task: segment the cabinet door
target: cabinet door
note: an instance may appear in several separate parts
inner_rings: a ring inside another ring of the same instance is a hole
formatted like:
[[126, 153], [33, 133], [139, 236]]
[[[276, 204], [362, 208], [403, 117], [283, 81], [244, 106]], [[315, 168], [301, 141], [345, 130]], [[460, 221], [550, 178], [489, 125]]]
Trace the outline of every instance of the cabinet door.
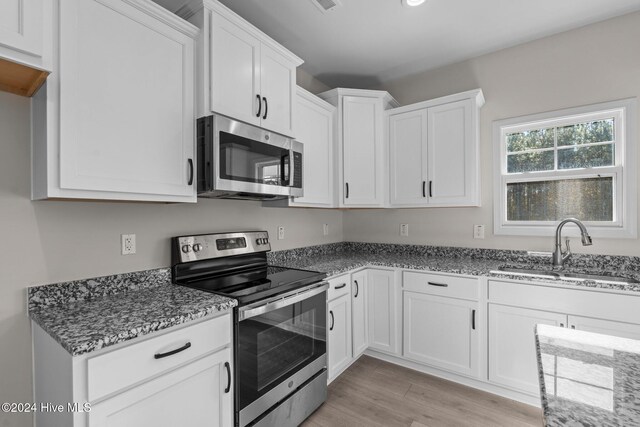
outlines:
[[428, 170], [429, 180], [427, 189], [430, 204], [463, 205], [471, 200], [475, 177], [472, 172], [477, 170], [472, 121], [472, 100], [465, 100], [428, 108]]
[[399, 338], [397, 330], [398, 326], [397, 315], [398, 317], [398, 292], [395, 281], [395, 272], [391, 271], [369, 269], [367, 279], [368, 321], [369, 343], [370, 348], [380, 351], [398, 355], [399, 353]]
[[280, 53], [263, 44], [261, 48], [260, 81], [261, 85], [260, 91], [263, 98], [261, 127], [285, 135], [293, 137], [294, 117], [294, 108], [296, 89], [296, 66]]
[[92, 406], [89, 416], [89, 424], [93, 427], [127, 427], [150, 426], [164, 427], [187, 426], [230, 426], [233, 422], [233, 385], [229, 382], [233, 377], [231, 367], [231, 349], [226, 349], [182, 367]]
[[567, 316], [563, 314], [493, 304], [489, 304], [489, 380], [500, 385], [512, 388], [519, 391], [535, 395], [539, 395], [539, 385], [534, 330], [536, 324], [544, 324], [556, 326], [566, 326]]
[[349, 365], [352, 359], [351, 318], [351, 295], [347, 294], [328, 303], [329, 314], [327, 318], [328, 324], [328, 364], [329, 380], [333, 379], [345, 368]]
[[626, 338], [640, 340], [640, 325], [628, 323], [593, 318], [569, 315], [568, 318], [568, 327], [573, 329]]
[[423, 109], [389, 116], [390, 190], [390, 203], [395, 206], [410, 205], [427, 205], [427, 175], [426, 171], [427, 159], [427, 109]]
[[260, 40], [222, 16], [214, 12], [212, 18], [210, 37], [210, 103], [212, 112], [220, 114], [255, 125], [260, 125], [261, 118], [264, 112], [260, 90], [260, 56], [261, 44]]
[[342, 100], [343, 106], [343, 186], [343, 203], [347, 206], [373, 206], [382, 204], [382, 171], [380, 166], [382, 154], [380, 125], [382, 110], [380, 100], [373, 98], [345, 96]]
[[478, 372], [478, 338], [476, 320], [477, 303], [469, 301], [461, 300], [405, 291], [404, 296], [404, 356], [409, 359], [470, 376], [476, 376]]
[[60, 187], [66, 189], [192, 197], [188, 201], [195, 201], [194, 168], [194, 41], [192, 37], [162, 22], [127, 2], [116, 0], [65, 0], [60, 6]]
[[0, 45], [17, 51], [22, 52], [35, 56], [41, 56], [43, 49], [43, 0], [2, 0], [0, 3]]
[[352, 290], [351, 294], [352, 298], [352, 333], [353, 357], [356, 358], [365, 351], [368, 345], [367, 318], [367, 276], [366, 271], [362, 271], [353, 274], [351, 280]]
[[333, 207], [334, 203], [333, 180], [333, 169], [334, 165], [333, 158], [333, 124], [334, 108], [329, 109], [321, 107], [317, 102], [325, 102], [320, 100], [315, 102], [310, 98], [316, 95], [299, 92], [297, 99], [295, 119], [295, 127], [296, 139], [303, 143], [304, 150], [303, 157], [303, 180], [304, 196], [293, 200], [292, 205], [302, 204], [323, 207]]

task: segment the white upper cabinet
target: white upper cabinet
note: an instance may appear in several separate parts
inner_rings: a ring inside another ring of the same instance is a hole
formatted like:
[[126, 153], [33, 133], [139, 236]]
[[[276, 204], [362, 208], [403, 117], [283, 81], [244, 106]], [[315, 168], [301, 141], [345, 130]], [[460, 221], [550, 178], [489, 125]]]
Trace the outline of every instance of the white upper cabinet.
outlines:
[[383, 207], [387, 194], [387, 168], [384, 132], [384, 110], [399, 105], [387, 92], [338, 88], [318, 95], [338, 108], [338, 126], [337, 124], [339, 178], [338, 195], [340, 207]]
[[303, 161], [303, 184], [304, 196], [276, 201], [269, 201], [262, 203], [266, 206], [331, 208], [336, 206], [334, 186], [334, 127], [335, 107], [302, 88], [297, 87], [295, 126], [296, 140], [302, 143], [304, 148]]
[[53, 0], [1, 0], [0, 5], [0, 57], [36, 68], [51, 71], [50, 58], [46, 49], [44, 36], [45, 31], [50, 31], [52, 6]]
[[[220, 14], [211, 13], [210, 46], [210, 71], [207, 75], [210, 87], [210, 111], [217, 112], [254, 125], [260, 125], [261, 117], [258, 113], [258, 109], [262, 101], [259, 97], [260, 79], [260, 40]], [[209, 111], [200, 111], [199, 115], [207, 115]]]
[[193, 23], [202, 30], [198, 40], [198, 115], [203, 116], [215, 113], [223, 115], [285, 135], [294, 137], [294, 117], [296, 90], [296, 69], [303, 61], [216, 0], [194, 0], [178, 10], [177, 14]]
[[59, 3], [59, 21], [56, 25], [56, 67], [46, 84], [35, 96], [33, 106], [33, 199], [68, 198], [196, 202], [195, 176], [194, 97], [195, 36], [199, 30], [150, 1], [131, 2], [119, 0], [66, 0]]
[[478, 113], [485, 100], [480, 89], [399, 108], [388, 111], [389, 137], [390, 203], [392, 207], [456, 206], [480, 206], [480, 198]]
[[428, 178], [426, 169], [427, 161], [427, 110], [421, 109], [389, 116], [389, 144], [390, 166], [390, 201], [392, 205], [405, 205], [421, 204], [426, 201], [427, 182]]

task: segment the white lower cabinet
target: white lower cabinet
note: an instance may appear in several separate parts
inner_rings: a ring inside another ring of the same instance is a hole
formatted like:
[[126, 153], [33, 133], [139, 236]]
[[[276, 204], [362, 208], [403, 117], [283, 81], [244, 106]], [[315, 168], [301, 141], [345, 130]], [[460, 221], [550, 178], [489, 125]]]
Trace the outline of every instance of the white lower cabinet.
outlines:
[[91, 406], [89, 411], [37, 412], [35, 425], [39, 427], [135, 427], [212, 426], [233, 426], [233, 360], [231, 346], [232, 316], [228, 313], [217, 317], [192, 324], [159, 332], [87, 354], [72, 356], [36, 324], [33, 325], [34, 371], [35, 401], [65, 405], [77, 403], [81, 410], [86, 402]]
[[367, 273], [365, 269], [361, 271], [353, 274], [351, 278], [352, 292], [351, 291], [352, 301], [352, 335], [353, 357], [356, 358], [364, 352], [368, 348], [367, 313], [366, 307], [367, 301]]
[[233, 404], [230, 392], [225, 393], [229, 379], [225, 364], [231, 360], [231, 350], [227, 348], [141, 385], [95, 405], [89, 414], [89, 424], [93, 427], [135, 427], [139, 426], [172, 427], [181, 425], [188, 426], [231, 426], [233, 421], [231, 409]]
[[493, 304], [489, 304], [489, 380], [494, 383], [521, 391], [533, 394], [539, 393], [538, 374], [535, 344], [535, 325], [540, 324], [559, 326], [566, 326], [567, 315], [550, 312]]
[[396, 283], [394, 271], [385, 270], [369, 269], [367, 279], [367, 289], [368, 333], [369, 348], [379, 351], [395, 355], [399, 355], [400, 351], [400, 334], [398, 330], [400, 323], [398, 320], [399, 284]]
[[470, 376], [476, 376], [478, 372], [478, 335], [476, 331], [477, 302], [420, 293], [404, 291], [404, 349], [403, 354], [406, 358], [440, 368]]
[[547, 286], [517, 282], [489, 281], [488, 283], [489, 296], [488, 325], [488, 355], [489, 365], [488, 380], [492, 383], [522, 393], [534, 396], [539, 396], [538, 372], [535, 345], [535, 325], [540, 324], [550, 325], [640, 340], [640, 313], [637, 309], [640, 299], [637, 295], [562, 287]]
[[352, 353], [351, 314], [351, 295], [344, 295], [328, 302], [328, 376], [330, 381], [333, 379], [347, 367], [349, 366], [353, 358]]

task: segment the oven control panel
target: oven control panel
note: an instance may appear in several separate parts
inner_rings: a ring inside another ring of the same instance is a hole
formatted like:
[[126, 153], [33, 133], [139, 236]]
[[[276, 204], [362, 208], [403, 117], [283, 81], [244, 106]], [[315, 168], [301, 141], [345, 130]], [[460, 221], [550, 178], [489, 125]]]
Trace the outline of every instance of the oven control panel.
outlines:
[[223, 233], [189, 236], [183, 236], [174, 238], [174, 251], [178, 251], [181, 262], [185, 262], [210, 259], [229, 256], [262, 252], [266, 252], [271, 250], [268, 232], [264, 231], [251, 232]]

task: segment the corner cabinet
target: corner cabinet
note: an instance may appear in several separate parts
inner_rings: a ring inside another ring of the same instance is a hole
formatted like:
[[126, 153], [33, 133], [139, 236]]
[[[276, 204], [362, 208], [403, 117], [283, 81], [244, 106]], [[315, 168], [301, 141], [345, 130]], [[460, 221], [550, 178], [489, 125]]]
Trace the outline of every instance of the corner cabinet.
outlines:
[[387, 92], [339, 88], [317, 95], [337, 107], [338, 187], [339, 207], [384, 207], [387, 195], [387, 168], [384, 129], [384, 111], [390, 108], [397, 107], [398, 103]]
[[335, 107], [302, 88], [297, 87], [295, 128], [296, 140], [302, 143], [304, 148], [303, 161], [303, 184], [304, 196], [280, 200], [262, 202], [265, 207], [302, 207], [331, 208], [336, 206], [334, 186], [335, 181], [334, 176], [334, 139]]
[[[63, 405], [65, 412], [36, 412], [35, 425], [39, 427], [104, 427], [137, 426], [171, 427], [180, 425], [225, 427], [233, 425], [233, 360], [231, 346], [232, 316], [228, 313], [198, 323], [172, 328], [87, 354], [72, 356], [34, 322], [33, 327], [35, 401]], [[69, 412], [67, 402], [79, 404], [78, 410]]]
[[32, 105], [32, 199], [97, 199], [170, 202], [196, 202], [194, 85], [195, 81], [195, 40], [198, 30], [153, 2], [146, 0], [66, 0], [54, 2], [56, 20], [52, 37], [54, 71], [34, 97]]
[[285, 135], [294, 137], [294, 117], [296, 90], [296, 69], [303, 61], [216, 0], [197, 0], [186, 5], [177, 11], [178, 15], [190, 21], [202, 30], [198, 38], [198, 115], [202, 116], [217, 113]]
[[479, 109], [484, 103], [482, 90], [471, 91], [419, 103], [387, 111], [389, 152], [389, 203], [391, 207], [472, 206], [480, 206], [479, 129]]

